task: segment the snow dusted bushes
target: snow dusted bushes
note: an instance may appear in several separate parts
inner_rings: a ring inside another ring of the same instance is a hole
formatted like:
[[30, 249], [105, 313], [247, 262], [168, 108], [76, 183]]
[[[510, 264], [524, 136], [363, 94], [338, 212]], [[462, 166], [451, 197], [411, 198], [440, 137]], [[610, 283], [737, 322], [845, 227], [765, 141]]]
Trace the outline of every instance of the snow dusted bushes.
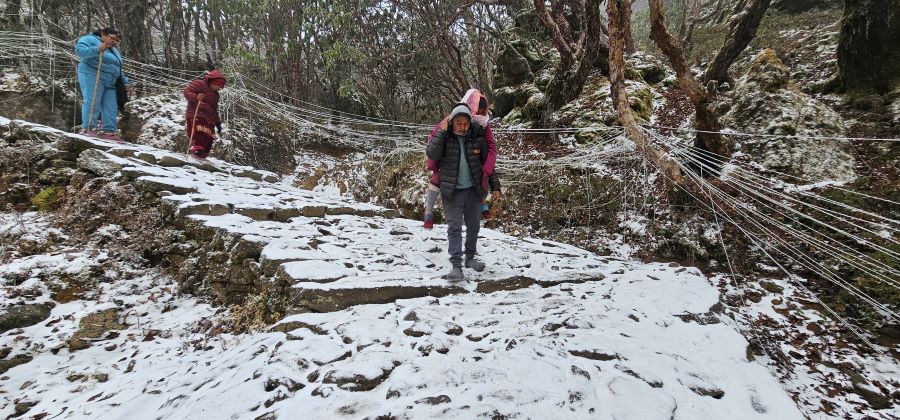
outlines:
[[264, 331], [270, 326], [283, 318], [286, 305], [286, 293], [277, 293], [270, 289], [257, 294], [249, 296], [240, 304], [230, 305], [228, 313], [221, 326], [231, 332], [237, 333], [256, 332]]

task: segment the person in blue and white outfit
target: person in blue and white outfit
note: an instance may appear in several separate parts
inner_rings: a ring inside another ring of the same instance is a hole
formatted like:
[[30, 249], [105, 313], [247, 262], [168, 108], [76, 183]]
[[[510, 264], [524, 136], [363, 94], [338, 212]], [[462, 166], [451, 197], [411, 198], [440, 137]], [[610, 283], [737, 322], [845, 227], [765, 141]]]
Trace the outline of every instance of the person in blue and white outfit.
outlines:
[[[117, 99], [116, 86], [117, 81], [121, 76], [126, 87], [130, 93], [131, 85], [129, 80], [122, 71], [123, 60], [117, 46], [121, 40], [121, 32], [116, 27], [106, 27], [83, 36], [78, 39], [75, 50], [80, 62], [77, 67], [78, 78], [83, 98], [82, 115], [82, 131], [84, 135], [117, 141], [121, 141], [118, 132], [117, 123], [119, 108]], [[98, 130], [98, 119], [102, 115], [102, 131]]]

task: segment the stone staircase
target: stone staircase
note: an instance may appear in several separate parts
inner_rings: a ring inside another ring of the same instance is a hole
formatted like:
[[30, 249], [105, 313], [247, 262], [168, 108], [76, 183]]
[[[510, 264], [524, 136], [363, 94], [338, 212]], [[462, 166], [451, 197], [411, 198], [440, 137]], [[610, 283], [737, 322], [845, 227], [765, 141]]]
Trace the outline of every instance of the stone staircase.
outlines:
[[53, 153], [61, 153], [79, 169], [114, 182], [128, 183], [145, 194], [157, 197], [168, 223], [184, 232], [194, 244], [182, 255], [170, 255], [170, 259], [179, 269], [179, 278], [199, 286], [193, 289], [211, 294], [218, 302], [238, 302], [248, 296], [278, 289], [290, 313], [335, 311], [359, 304], [386, 303], [400, 299], [468, 293], [485, 293], [529, 287], [602, 280], [616, 262], [564, 244], [511, 237], [488, 229], [481, 230], [479, 255], [489, 266], [483, 273], [467, 272], [468, 282], [450, 283], [442, 277], [449, 270], [445, 225], [430, 231], [423, 230], [419, 221], [396, 218], [396, 211], [369, 204], [297, 188], [282, 183], [276, 174], [212, 159], [208, 162], [197, 161], [184, 155], [141, 145], [121, 144], [68, 133], [21, 121], [0, 120], [0, 128], [9, 139], [24, 136], [41, 139]]

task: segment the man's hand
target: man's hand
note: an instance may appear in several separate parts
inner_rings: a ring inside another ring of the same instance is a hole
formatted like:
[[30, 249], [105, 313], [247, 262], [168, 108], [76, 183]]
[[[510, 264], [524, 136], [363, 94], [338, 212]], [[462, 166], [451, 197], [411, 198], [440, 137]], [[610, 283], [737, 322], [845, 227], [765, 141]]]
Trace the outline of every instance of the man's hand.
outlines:
[[502, 193], [499, 191], [493, 191], [492, 194], [492, 200], [497, 201], [501, 199], [502, 197]]
[[203, 93], [200, 93], [196, 95], [196, 98], [198, 102], [203, 100], [205, 96]]
[[99, 46], [99, 52], [103, 52], [110, 47], [105, 43], [101, 43]]

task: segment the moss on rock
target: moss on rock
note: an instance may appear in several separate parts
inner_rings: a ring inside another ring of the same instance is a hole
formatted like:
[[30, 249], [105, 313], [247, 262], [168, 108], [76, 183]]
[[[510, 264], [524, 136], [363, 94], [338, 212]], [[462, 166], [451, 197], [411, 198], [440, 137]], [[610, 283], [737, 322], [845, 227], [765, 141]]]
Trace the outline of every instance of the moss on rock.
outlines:
[[63, 189], [55, 186], [51, 186], [42, 190], [32, 198], [32, 203], [39, 211], [53, 211], [58, 208], [63, 198], [65, 193]]
[[734, 130], [746, 133], [760, 133], [764, 136], [749, 136], [736, 139], [739, 150], [762, 164], [765, 168], [804, 178], [813, 182], [828, 180], [851, 181], [856, 177], [854, 156], [850, 153], [848, 142], [828, 141], [822, 137], [839, 137], [844, 135], [843, 121], [839, 115], [824, 103], [802, 92], [789, 76], [789, 71], [772, 49], [765, 49], [755, 56], [746, 74], [737, 81], [729, 111], [722, 118], [723, 123]]
[[767, 91], [772, 92], [787, 86], [791, 82], [790, 74], [790, 70], [785, 66], [772, 49], [766, 48], [754, 57], [748, 70], [747, 75], [747, 81], [755, 84]]

